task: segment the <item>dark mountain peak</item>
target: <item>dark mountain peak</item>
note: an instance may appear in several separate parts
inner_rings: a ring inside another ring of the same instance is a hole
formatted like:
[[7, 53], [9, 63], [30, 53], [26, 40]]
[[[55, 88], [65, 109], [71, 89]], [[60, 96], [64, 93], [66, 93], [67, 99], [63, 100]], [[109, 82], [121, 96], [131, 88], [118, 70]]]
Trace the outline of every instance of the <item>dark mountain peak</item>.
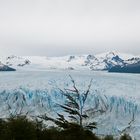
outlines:
[[130, 64], [123, 66], [118, 65], [113, 67], [110, 69], [109, 68], [109, 72], [113, 72], [126, 73], [140, 73], [140, 61], [134, 64]]
[[3, 64], [0, 62], [0, 71], [16, 71], [16, 69], [15, 69]]
[[76, 58], [74, 57], [76, 56], [73, 55], [69, 56], [69, 57], [67, 61], [68, 62], [72, 61], [72, 60]]

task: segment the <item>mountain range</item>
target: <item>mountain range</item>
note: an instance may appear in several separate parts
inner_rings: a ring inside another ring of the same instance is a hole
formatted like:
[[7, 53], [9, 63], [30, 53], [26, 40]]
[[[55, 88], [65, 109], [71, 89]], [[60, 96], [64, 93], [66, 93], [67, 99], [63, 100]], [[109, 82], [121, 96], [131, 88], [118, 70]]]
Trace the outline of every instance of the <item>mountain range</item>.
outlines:
[[[108, 52], [100, 54], [94, 55], [90, 54], [84, 55], [71, 55], [59, 57], [55, 57], [35, 56], [14, 56], [16, 55], [6, 56], [0, 57], [0, 67], [1, 71], [5, 67], [9, 68], [9, 70], [33, 70], [48, 70], [52, 69], [65, 70], [91, 70], [102, 71], [104, 70], [112, 72], [111, 68], [112, 69], [113, 67], [114, 72], [123, 67], [125, 67], [127, 68], [130, 64], [132, 68], [134, 64], [135, 68], [140, 62], [140, 56], [137, 56], [129, 54], [120, 53], [115, 51], [110, 51], [112, 52]], [[114, 67], [118, 69], [117, 70], [115, 69], [114, 71]]]

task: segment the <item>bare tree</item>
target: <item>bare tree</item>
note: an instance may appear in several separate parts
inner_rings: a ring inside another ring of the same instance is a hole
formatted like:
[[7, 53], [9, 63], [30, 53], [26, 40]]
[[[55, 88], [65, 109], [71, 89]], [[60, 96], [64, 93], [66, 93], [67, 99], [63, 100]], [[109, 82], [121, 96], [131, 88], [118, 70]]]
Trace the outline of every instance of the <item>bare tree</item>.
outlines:
[[133, 125], [133, 124], [135, 121], [135, 113], [133, 111], [132, 117], [130, 121], [129, 123], [128, 121], [128, 124], [123, 130], [119, 131], [119, 134], [122, 135], [127, 133], [132, 129]]
[[78, 126], [85, 129], [91, 130], [96, 128], [96, 122], [92, 122], [85, 125], [83, 124], [83, 120], [88, 118], [89, 117], [86, 113], [84, 109], [87, 98], [90, 92], [90, 90], [92, 83], [92, 78], [87, 88], [87, 90], [81, 93], [79, 89], [77, 87], [75, 82], [71, 76], [70, 77], [71, 81], [73, 85], [72, 89], [65, 89], [63, 90], [59, 89], [62, 95], [64, 95], [65, 98], [66, 96], [66, 102], [62, 105], [63, 104], [58, 104], [58, 106], [62, 108], [64, 112], [66, 112], [68, 115], [66, 120], [66, 116], [63, 115], [58, 113], [57, 112], [58, 118], [55, 119], [47, 116], [47, 115], [42, 116], [40, 117], [47, 121], [51, 121], [55, 123], [58, 126], [65, 129], [70, 128], [74, 126]]

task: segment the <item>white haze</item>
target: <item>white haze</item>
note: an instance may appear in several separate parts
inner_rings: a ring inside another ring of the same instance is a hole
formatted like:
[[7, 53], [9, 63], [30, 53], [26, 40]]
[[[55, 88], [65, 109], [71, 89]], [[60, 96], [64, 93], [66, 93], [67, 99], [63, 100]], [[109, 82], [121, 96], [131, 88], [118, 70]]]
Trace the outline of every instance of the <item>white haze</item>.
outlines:
[[11, 54], [22, 55], [39, 55], [58, 56], [62, 55], [73, 54], [96, 53], [114, 50], [127, 53], [139, 54], [140, 50], [140, 7], [139, 9], [140, 1], [138, 0], [73, 0], [9, 0], [0, 0], [0, 55], [7, 55]]

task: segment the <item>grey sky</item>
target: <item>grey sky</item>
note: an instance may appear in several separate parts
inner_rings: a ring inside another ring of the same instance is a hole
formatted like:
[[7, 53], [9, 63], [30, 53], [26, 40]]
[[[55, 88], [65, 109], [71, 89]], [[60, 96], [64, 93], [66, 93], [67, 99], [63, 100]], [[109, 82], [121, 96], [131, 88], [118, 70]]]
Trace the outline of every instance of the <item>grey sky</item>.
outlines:
[[0, 55], [14, 54], [19, 55], [42, 55], [55, 56], [71, 54], [97, 53], [112, 50], [129, 53], [140, 54], [140, 0], [0, 0]]

